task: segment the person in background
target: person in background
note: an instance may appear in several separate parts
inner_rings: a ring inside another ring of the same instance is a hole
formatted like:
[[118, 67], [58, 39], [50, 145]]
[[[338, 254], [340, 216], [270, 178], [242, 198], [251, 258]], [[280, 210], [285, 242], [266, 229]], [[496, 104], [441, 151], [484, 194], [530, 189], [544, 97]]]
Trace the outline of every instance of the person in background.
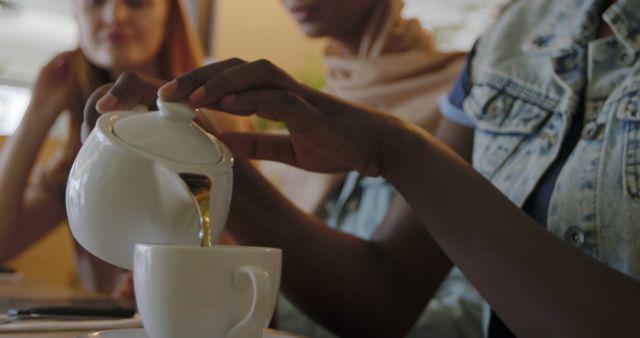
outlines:
[[[406, 19], [401, 16], [403, 0], [361, 0], [355, 1], [323, 0], [316, 1], [282, 0], [284, 4], [306, 35], [313, 38], [326, 37], [330, 40], [324, 56], [326, 67], [326, 91], [350, 102], [388, 113], [411, 122], [433, 133], [439, 121], [438, 98], [449, 91], [466, 60], [466, 53], [438, 51], [431, 34], [423, 29], [418, 20]], [[355, 171], [334, 175], [309, 173], [291, 167], [267, 165], [264, 174], [280, 176], [278, 188], [294, 203], [303, 210], [316, 215], [330, 227], [366, 240], [370, 239], [384, 218], [397, 194], [393, 186], [381, 177], [366, 177]], [[460, 272], [454, 268], [407, 337], [481, 337], [481, 298]], [[336, 337], [306, 316], [284, 297], [280, 297], [275, 316], [275, 324], [281, 329], [314, 338]]]
[[[57, 55], [41, 70], [33, 88], [32, 98], [19, 127], [2, 148], [0, 155], [0, 248], [0, 261], [6, 261], [43, 236], [66, 219], [65, 204], [65, 187], [70, 168], [81, 145], [81, 125], [83, 121], [83, 110], [88, 97], [99, 86], [112, 82], [125, 71], [132, 71], [155, 78], [167, 80], [203, 64], [204, 54], [188, 22], [184, 3], [180, 0], [74, 0], [73, 4], [79, 29], [79, 48]], [[77, 266], [82, 286], [86, 289], [110, 293], [120, 278], [118, 269], [103, 262], [77, 246]], [[52, 126], [61, 114], [67, 114], [66, 137], [63, 144], [44, 167], [34, 167], [35, 159]], [[247, 128], [246, 123], [237, 118], [220, 116], [211, 121], [223, 130]]]

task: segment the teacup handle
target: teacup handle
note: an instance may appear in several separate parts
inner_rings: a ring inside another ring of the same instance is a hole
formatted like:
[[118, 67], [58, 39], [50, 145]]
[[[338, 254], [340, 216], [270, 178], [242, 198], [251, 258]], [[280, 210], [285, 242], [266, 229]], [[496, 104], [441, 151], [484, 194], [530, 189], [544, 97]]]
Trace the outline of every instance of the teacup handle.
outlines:
[[267, 326], [271, 316], [270, 299], [270, 287], [269, 275], [263, 268], [256, 266], [243, 266], [235, 269], [233, 279], [234, 283], [237, 287], [246, 288], [246, 284], [250, 279], [253, 296], [251, 307], [246, 317], [228, 331], [227, 338], [258, 338], [262, 336], [263, 329]]

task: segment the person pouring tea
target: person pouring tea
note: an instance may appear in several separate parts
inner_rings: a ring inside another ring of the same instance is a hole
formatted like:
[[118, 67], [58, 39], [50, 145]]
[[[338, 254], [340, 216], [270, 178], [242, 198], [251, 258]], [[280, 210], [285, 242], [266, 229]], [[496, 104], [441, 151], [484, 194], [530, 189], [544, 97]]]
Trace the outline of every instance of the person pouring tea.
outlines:
[[[485, 332], [488, 337], [627, 337], [636, 336], [640, 297], [638, 232], [640, 212], [636, 199], [635, 156], [638, 75], [634, 71], [639, 55], [638, 0], [600, 1], [538, 1], [512, 1], [497, 24], [479, 40], [473, 55], [454, 90], [440, 105], [445, 116], [435, 136], [395, 117], [350, 104], [304, 86], [267, 61], [229, 60], [200, 68], [164, 85], [158, 92], [163, 99], [189, 101], [193, 107], [213, 107], [238, 115], [257, 115], [285, 122], [290, 134], [220, 133], [220, 137], [238, 157], [236, 187], [229, 229], [240, 243], [281, 247], [284, 255], [283, 287], [286, 294], [305, 311], [341, 336], [401, 337], [429, 297], [429, 280], [441, 278], [453, 262], [461, 269], [494, 310]], [[353, 169], [364, 175], [386, 177], [407, 201], [406, 213], [391, 215], [379, 236], [366, 241], [329, 229], [295, 209], [242, 158], [275, 160], [319, 172], [341, 172]], [[158, 86], [141, 87], [139, 78], [132, 77], [112, 88], [96, 108], [104, 111], [143, 102]], [[97, 99], [106, 92], [98, 91], [86, 109], [89, 116]], [[425, 241], [420, 231], [427, 233], [431, 242]]]
[[[282, 4], [289, 12], [305, 35], [312, 38], [327, 37], [329, 42], [324, 54], [326, 86], [322, 89], [342, 99], [403, 118], [433, 133], [439, 121], [438, 101], [453, 85], [466, 59], [464, 52], [444, 52], [437, 47], [434, 34], [424, 29], [418, 19], [403, 17], [404, 0], [366, 0], [352, 1], [330, 0], [310, 1], [300, 0], [283, 0]], [[289, 200], [301, 209], [309, 212], [330, 227], [366, 240], [372, 237], [386, 215], [394, 214], [395, 199], [401, 200], [392, 185], [379, 177], [365, 177], [354, 171], [347, 174], [312, 174], [287, 166], [265, 166], [263, 161], [259, 169], [268, 177], [276, 176], [277, 186]], [[454, 267], [405, 337], [481, 337], [482, 299], [459, 271]], [[280, 329], [308, 337], [325, 338], [335, 337], [323, 327], [307, 317], [284, 297], [280, 297], [274, 319]]]

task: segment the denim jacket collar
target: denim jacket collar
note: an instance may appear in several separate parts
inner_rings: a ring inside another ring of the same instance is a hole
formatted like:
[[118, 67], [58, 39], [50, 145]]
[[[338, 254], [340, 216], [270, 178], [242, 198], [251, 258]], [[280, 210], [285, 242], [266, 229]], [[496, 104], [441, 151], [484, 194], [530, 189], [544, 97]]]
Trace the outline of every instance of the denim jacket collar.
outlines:
[[603, 15], [603, 20], [607, 22], [620, 42], [624, 44], [627, 49], [634, 54], [638, 53], [640, 50], [640, 0], [620, 0], [607, 9]]
[[[560, 5], [556, 11], [548, 15], [547, 19], [543, 20], [533, 32], [528, 45], [529, 50], [545, 52], [555, 55], [564, 51], [577, 44], [581, 45], [589, 41], [596, 32], [600, 23], [599, 15], [602, 4], [602, 0], [569, 0], [567, 5]], [[602, 19], [609, 25], [620, 42], [624, 44], [629, 51], [636, 55], [640, 50], [640, 0], [619, 0], [608, 8], [602, 15]], [[576, 11], [583, 15], [575, 15]]]
[[[564, 3], [558, 2], [556, 10], [548, 14], [546, 19], [542, 20], [538, 26], [534, 29], [530, 39], [526, 45], [526, 49], [553, 55], [563, 54], [572, 49], [577, 45], [585, 45], [597, 31], [599, 21], [598, 17], [602, 0], [569, 0]], [[581, 15], [576, 15], [576, 13], [581, 13]]]

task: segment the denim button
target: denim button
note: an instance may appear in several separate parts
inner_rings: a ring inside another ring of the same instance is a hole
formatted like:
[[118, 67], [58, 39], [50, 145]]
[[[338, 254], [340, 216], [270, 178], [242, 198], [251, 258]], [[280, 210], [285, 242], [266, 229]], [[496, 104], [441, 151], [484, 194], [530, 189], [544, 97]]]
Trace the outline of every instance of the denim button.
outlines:
[[630, 65], [633, 63], [633, 59], [631, 55], [630, 56], [628, 52], [624, 52], [619, 55], [619, 62], [624, 65]]
[[351, 201], [347, 202], [346, 209], [350, 212], [354, 212], [358, 209], [359, 205], [359, 201], [357, 200], [349, 200]]
[[585, 239], [585, 235], [583, 231], [579, 227], [575, 226], [571, 226], [566, 230], [564, 238], [568, 242], [573, 246], [577, 248], [581, 247], [584, 243]]
[[600, 126], [596, 121], [589, 121], [584, 127], [584, 129], [582, 135], [584, 139], [592, 140], [597, 138], [599, 134]]
[[550, 145], [556, 144], [558, 141], [558, 137], [555, 135], [550, 134], [546, 133], [541, 133], [539, 137], [543, 140]]
[[501, 105], [499, 104], [493, 104], [488, 107], [488, 112], [493, 115], [498, 115], [501, 111], [502, 113]]

